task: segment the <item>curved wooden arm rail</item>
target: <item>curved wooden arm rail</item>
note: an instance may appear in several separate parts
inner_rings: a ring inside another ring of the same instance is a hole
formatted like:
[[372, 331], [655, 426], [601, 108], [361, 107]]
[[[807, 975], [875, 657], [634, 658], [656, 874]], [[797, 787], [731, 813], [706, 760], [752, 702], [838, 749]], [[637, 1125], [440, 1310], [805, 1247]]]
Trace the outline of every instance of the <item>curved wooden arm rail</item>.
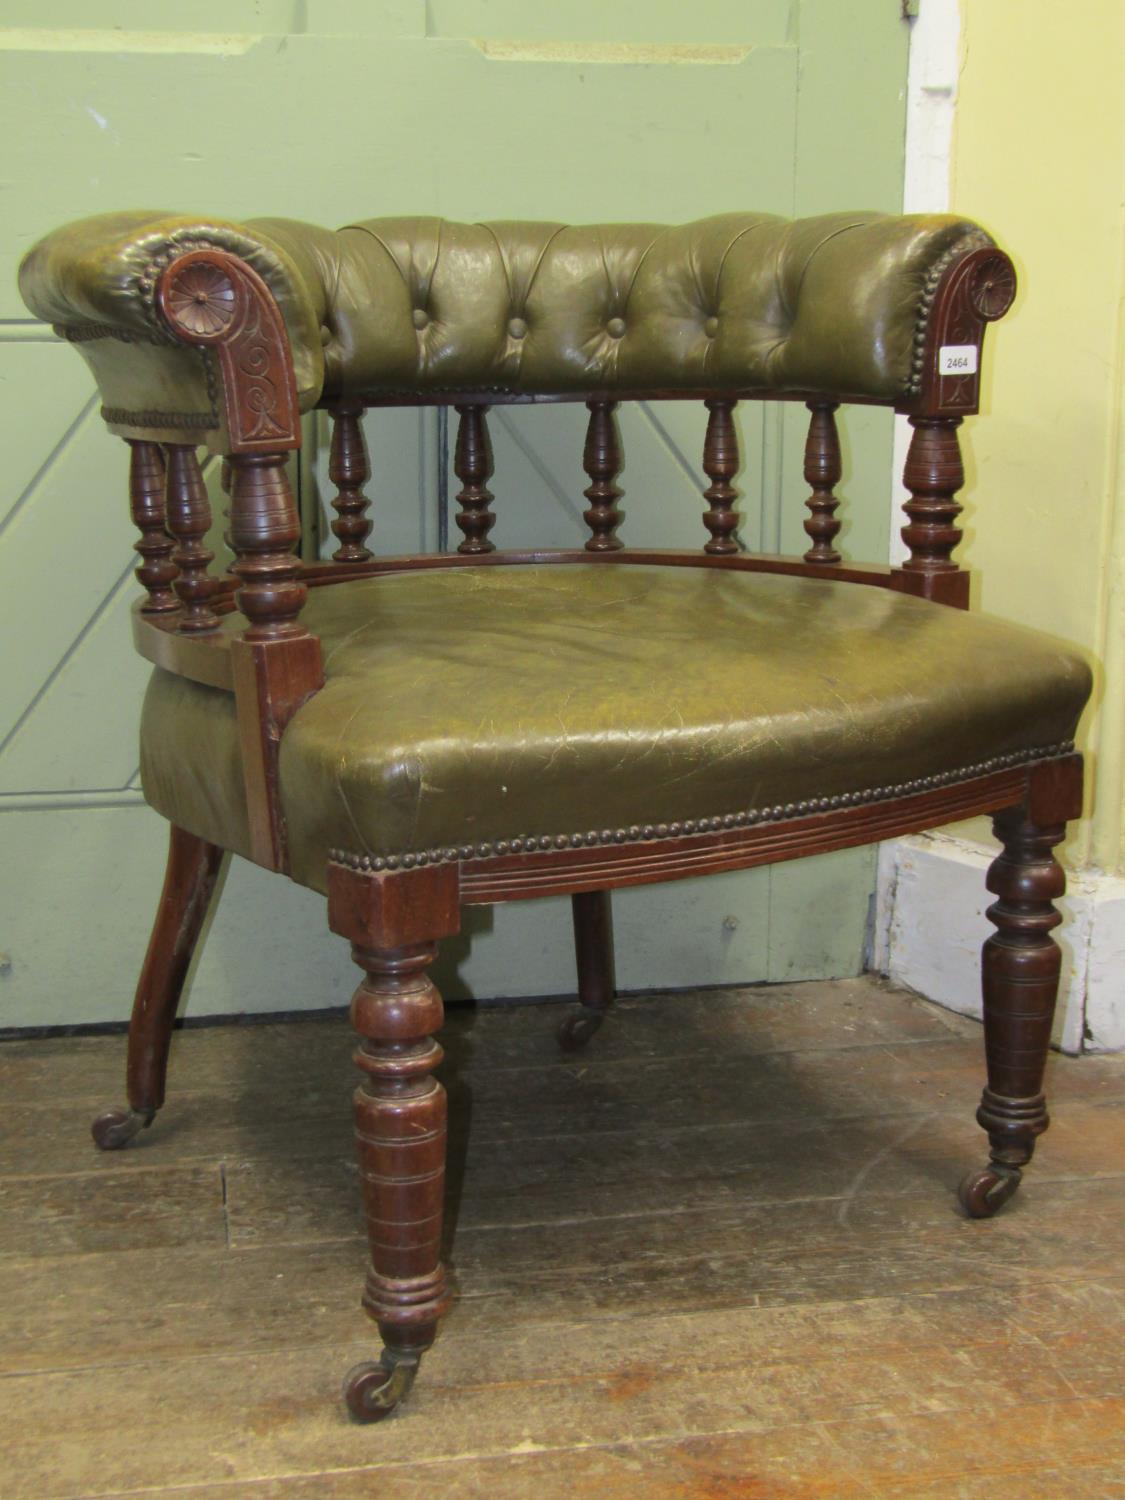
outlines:
[[[850, 214], [800, 221], [734, 213], [688, 226], [443, 225], [434, 220], [376, 219], [334, 233], [280, 219], [238, 224], [133, 213], [72, 224], [33, 249], [21, 272], [25, 299], [87, 358], [102, 389], [105, 420], [130, 443], [130, 510], [139, 534], [134, 642], [155, 667], [143, 714], [142, 773], [147, 798], [173, 825], [168, 874], [129, 1032], [128, 1106], [95, 1122], [100, 1147], [123, 1146], [161, 1107], [170, 1025], [226, 848], [321, 892], [363, 975], [351, 1007], [359, 1038], [356, 1130], [372, 1256], [363, 1303], [380, 1328], [384, 1353], [348, 1373], [347, 1407], [361, 1421], [385, 1418], [408, 1392], [450, 1297], [440, 1257], [447, 1112], [435, 1069], [443, 1004], [427, 972], [441, 940], [458, 931], [461, 906], [569, 893], [573, 900], [580, 1007], [559, 1032], [563, 1047], [583, 1046], [601, 1025], [614, 995], [611, 889], [778, 862], [991, 813], [1003, 849], [988, 875], [996, 933], [983, 953], [988, 1079], [978, 1117], [991, 1142], [991, 1162], [962, 1185], [966, 1212], [986, 1217], [1012, 1194], [1048, 1120], [1041, 1082], [1060, 963], [1052, 931], [1064, 876], [1052, 853], [1081, 804], [1082, 769], [1072, 736], [1091, 681], [1086, 664], [1060, 642], [968, 613], [968, 575], [957, 563], [961, 421], [977, 410], [984, 328], [1010, 307], [1016, 286], [1010, 259], [967, 220]], [[397, 558], [371, 554], [363, 410], [413, 404], [456, 408], [457, 552]], [[503, 550], [504, 496], [493, 514], [490, 406], [584, 401], [585, 533], [570, 550]], [[701, 402], [703, 522], [697, 551], [643, 548], [644, 495], [623, 520], [618, 406], [633, 399]], [[837, 549], [842, 463], [836, 413], [853, 403], [891, 407], [911, 420], [903, 565], [859, 564]], [[810, 415], [804, 462], [809, 547], [802, 558], [750, 554], [739, 539], [737, 404], [761, 399], [805, 403]], [[306, 410], [330, 412], [335, 551], [327, 561], [299, 560], [300, 521], [285, 471]], [[207, 539], [212, 520], [197, 449], [224, 455], [233, 577], [215, 578]]]

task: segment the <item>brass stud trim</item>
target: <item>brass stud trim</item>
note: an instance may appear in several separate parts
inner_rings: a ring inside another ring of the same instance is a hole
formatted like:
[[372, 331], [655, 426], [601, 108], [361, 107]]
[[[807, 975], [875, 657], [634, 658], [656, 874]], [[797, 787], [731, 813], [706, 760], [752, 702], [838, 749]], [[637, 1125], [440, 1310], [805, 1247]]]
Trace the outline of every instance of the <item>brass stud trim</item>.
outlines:
[[905, 389], [906, 395], [915, 396], [921, 393], [930, 315], [940, 281], [952, 263], [974, 250], [994, 246], [994, 241], [982, 230], [975, 230], [959, 239], [933, 264], [925, 278], [917, 312], [912, 343], [911, 367]]
[[441, 864], [540, 851], [635, 842], [651, 842], [775, 822], [844, 807], [859, 806], [931, 790], [1031, 762], [1063, 756], [1074, 751], [1074, 741], [1064, 741], [1054, 745], [997, 756], [960, 768], [893, 784], [761, 808], [743, 810], [685, 821], [550, 835], [524, 835], [466, 845], [380, 855], [330, 849], [329, 861], [363, 873], [391, 872], [429, 864]]

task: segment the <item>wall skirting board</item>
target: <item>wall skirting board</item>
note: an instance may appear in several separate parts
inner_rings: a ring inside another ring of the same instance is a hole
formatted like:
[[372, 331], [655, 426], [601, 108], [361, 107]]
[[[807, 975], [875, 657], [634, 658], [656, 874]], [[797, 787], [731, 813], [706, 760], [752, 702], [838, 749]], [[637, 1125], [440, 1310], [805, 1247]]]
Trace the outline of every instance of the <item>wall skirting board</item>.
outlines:
[[[994, 930], [984, 914], [991, 899], [984, 878], [993, 853], [977, 844], [941, 833], [908, 837], [886, 843], [880, 848], [878, 889], [870, 966], [902, 985], [961, 1014], [981, 1016], [979, 967], [981, 943]], [[1069, 1054], [1125, 1049], [1125, 878], [1094, 871], [1068, 872], [1068, 894], [1059, 904], [1066, 920], [1056, 934], [1064, 955], [1054, 1042]]]

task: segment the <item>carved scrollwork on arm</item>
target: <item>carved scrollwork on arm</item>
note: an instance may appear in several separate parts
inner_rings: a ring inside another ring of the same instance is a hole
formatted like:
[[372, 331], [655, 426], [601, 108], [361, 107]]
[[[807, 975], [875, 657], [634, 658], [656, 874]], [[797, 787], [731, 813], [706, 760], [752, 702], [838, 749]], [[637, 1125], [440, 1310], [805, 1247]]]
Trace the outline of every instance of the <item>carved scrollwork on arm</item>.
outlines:
[[240, 258], [217, 248], [188, 250], [165, 267], [156, 285], [156, 303], [164, 322], [181, 342], [216, 352], [220, 364], [231, 453], [277, 452], [300, 447], [299, 411], [293, 367], [286, 329], [275, 299], [263, 279]]
[[910, 400], [899, 409], [926, 416], [961, 416], [975, 412], [979, 403], [981, 351], [985, 325], [1002, 317], [1010, 309], [1016, 293], [1016, 273], [1009, 256], [994, 246], [981, 246], [953, 258], [924, 298], [918, 331]]

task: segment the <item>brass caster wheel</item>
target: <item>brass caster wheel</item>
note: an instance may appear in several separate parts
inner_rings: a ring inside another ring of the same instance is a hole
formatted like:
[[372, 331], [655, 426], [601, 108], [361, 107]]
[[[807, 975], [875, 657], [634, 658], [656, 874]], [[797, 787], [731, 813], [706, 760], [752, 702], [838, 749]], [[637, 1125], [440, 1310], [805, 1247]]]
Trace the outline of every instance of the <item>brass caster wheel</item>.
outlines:
[[155, 1116], [155, 1110], [141, 1111], [132, 1109], [118, 1108], [103, 1113], [92, 1122], [91, 1133], [98, 1148], [102, 1150], [120, 1149], [151, 1124]]
[[408, 1394], [414, 1382], [420, 1361], [420, 1355], [401, 1354], [384, 1350], [380, 1360], [361, 1362], [350, 1369], [344, 1379], [343, 1394], [350, 1413], [355, 1420], [366, 1423], [384, 1420]]
[[557, 1039], [560, 1046], [564, 1051], [575, 1051], [581, 1049], [591, 1039], [601, 1026], [605, 1018], [605, 1012], [586, 1008], [582, 1008], [565, 1018], [558, 1028]]
[[958, 1191], [959, 1200], [966, 1213], [973, 1218], [990, 1218], [1015, 1194], [1023, 1175], [1018, 1167], [992, 1165], [967, 1174], [960, 1183]]

